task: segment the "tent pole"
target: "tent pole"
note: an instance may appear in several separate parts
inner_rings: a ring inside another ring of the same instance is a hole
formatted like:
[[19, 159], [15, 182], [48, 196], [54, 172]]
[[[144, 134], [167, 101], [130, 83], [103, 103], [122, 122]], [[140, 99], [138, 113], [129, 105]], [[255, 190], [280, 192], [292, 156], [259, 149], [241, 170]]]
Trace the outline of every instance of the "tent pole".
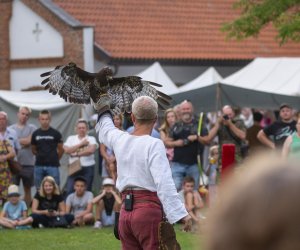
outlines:
[[218, 112], [221, 108], [221, 87], [220, 83], [217, 83], [216, 88], [216, 113], [218, 113]]

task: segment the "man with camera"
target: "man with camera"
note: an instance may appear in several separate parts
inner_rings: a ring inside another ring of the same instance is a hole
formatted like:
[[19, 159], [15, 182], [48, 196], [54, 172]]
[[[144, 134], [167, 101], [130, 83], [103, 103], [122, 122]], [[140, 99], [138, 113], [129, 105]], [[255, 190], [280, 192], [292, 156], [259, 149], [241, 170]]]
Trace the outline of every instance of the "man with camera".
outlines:
[[222, 109], [223, 116], [219, 118], [217, 124], [214, 126], [218, 128], [219, 145], [220, 145], [222, 151], [222, 144], [235, 144], [235, 158], [236, 162], [240, 162], [246, 154], [247, 146], [245, 141], [246, 137], [246, 127], [243, 120], [237, 116], [236, 116], [235, 112], [231, 106], [225, 105]]
[[206, 127], [202, 125], [200, 134], [198, 137], [198, 119], [195, 119], [193, 112], [193, 104], [189, 101], [185, 100], [180, 104], [181, 116], [181, 120], [175, 123], [173, 127], [171, 128], [169, 138], [166, 143], [168, 147], [174, 147], [174, 156], [172, 164], [172, 174], [177, 190], [181, 190], [183, 179], [186, 176], [191, 176], [195, 179], [195, 184], [194, 188], [196, 191], [199, 187], [199, 180], [200, 176], [197, 157], [198, 155], [202, 156], [203, 149], [205, 144], [209, 144], [211, 140]]

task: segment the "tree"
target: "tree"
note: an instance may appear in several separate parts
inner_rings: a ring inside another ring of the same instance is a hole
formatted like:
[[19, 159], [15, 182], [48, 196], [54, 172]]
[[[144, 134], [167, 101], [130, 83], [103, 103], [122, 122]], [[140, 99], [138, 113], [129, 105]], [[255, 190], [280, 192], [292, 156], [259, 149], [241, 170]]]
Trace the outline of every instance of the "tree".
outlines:
[[223, 25], [221, 29], [226, 32], [228, 37], [240, 40], [253, 36], [258, 36], [261, 29], [265, 27], [267, 24], [272, 23], [278, 32], [277, 38], [281, 44], [285, 43], [290, 40], [300, 42], [300, 0], [240, 0], [234, 4], [233, 7], [241, 10], [241, 15], [236, 19]]

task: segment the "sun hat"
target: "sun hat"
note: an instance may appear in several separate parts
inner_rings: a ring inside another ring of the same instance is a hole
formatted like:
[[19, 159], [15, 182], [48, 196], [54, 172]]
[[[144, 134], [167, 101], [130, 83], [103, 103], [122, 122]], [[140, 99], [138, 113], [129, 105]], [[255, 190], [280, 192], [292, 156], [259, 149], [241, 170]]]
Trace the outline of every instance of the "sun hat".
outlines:
[[20, 196], [19, 190], [17, 185], [10, 185], [8, 188], [8, 197]]

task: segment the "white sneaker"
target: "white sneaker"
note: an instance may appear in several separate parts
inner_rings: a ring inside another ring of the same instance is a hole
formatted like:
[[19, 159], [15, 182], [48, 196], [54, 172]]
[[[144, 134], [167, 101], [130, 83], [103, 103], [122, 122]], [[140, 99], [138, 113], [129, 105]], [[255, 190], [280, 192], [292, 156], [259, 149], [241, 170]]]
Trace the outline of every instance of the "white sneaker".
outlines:
[[101, 229], [102, 228], [102, 224], [101, 221], [97, 221], [94, 223], [94, 227], [93, 228], [97, 229]]

